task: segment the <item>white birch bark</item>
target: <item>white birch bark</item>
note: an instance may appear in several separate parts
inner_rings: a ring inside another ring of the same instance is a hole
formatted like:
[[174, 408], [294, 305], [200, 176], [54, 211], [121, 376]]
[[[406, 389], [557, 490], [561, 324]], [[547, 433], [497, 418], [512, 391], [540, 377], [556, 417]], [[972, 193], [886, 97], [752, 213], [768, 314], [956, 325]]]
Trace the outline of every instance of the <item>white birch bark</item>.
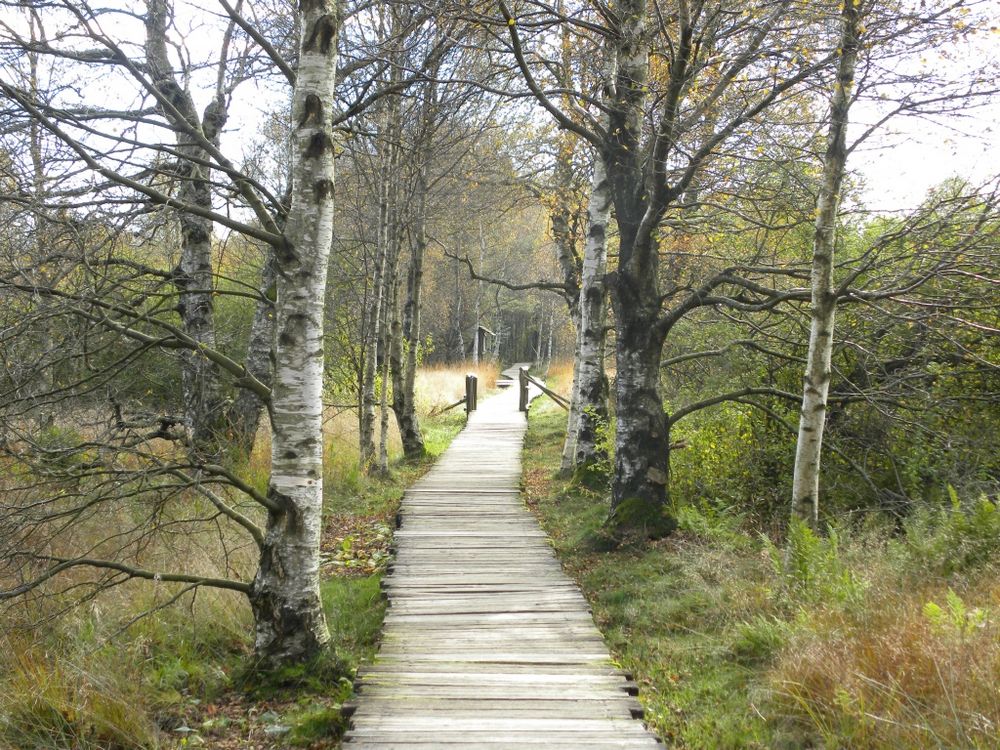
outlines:
[[319, 589], [319, 555], [323, 494], [322, 406], [325, 284], [333, 233], [334, 140], [329, 121], [335, 102], [336, 43], [339, 21], [335, 0], [302, 0], [300, 7], [301, 33], [297, 79], [292, 99], [292, 201], [282, 245], [276, 248], [278, 266], [275, 313], [276, 357], [270, 414], [272, 431], [272, 464], [268, 495], [270, 506], [260, 565], [252, 585], [250, 597], [256, 621], [256, 655], [266, 663], [277, 664], [306, 659], [319, 651], [329, 640]]
[[[554, 171], [555, 192], [551, 214], [551, 228], [557, 251], [557, 259], [565, 286], [562, 296], [567, 305], [574, 332], [574, 365], [566, 433], [561, 457], [560, 472], [565, 475], [571, 473], [573, 469], [580, 410], [579, 389], [579, 350], [580, 340], [579, 289], [580, 261], [575, 234], [572, 227], [572, 220], [575, 209], [573, 160], [577, 141], [574, 135], [563, 131], [559, 138], [557, 159]], [[572, 62], [569, 54], [568, 35], [563, 34], [563, 65], [565, 70], [572, 70]], [[568, 94], [562, 100], [568, 103]]]
[[455, 273], [455, 292], [454, 319], [453, 323], [457, 342], [456, 361], [463, 361], [466, 356], [462, 316], [463, 298], [461, 292], [461, 286], [460, 267], [457, 260], [454, 265]]
[[[391, 353], [391, 321], [398, 313], [398, 269], [401, 239], [397, 230], [398, 223], [395, 217], [391, 223], [394, 239], [386, 275], [384, 295], [386, 302], [380, 333], [381, 348], [384, 353], [380, 368], [379, 419], [379, 447], [377, 468], [381, 474], [386, 475], [389, 471], [388, 441], [389, 433], [389, 394]], [[393, 207], [393, 214], [397, 213]]]
[[810, 333], [793, 478], [791, 516], [813, 525], [818, 524], [820, 465], [829, 387], [832, 371], [832, 357], [836, 302], [833, 278], [837, 213], [847, 156], [846, 135], [857, 56], [859, 15], [857, 5], [846, 1], [842, 7], [842, 33], [837, 76], [833, 91], [822, 181], [817, 200], [813, 257], [811, 275], [812, 299]]
[[560, 462], [560, 473], [565, 475], [571, 473], [575, 465], [576, 439], [579, 424], [580, 406], [580, 398], [579, 394], [580, 386], [579, 376], [580, 360], [581, 329], [578, 311], [578, 307], [571, 310], [571, 318], [575, 332], [574, 343], [573, 376], [567, 420], [567, 430]]
[[[478, 280], [474, 309], [474, 325], [475, 323], [472, 356], [472, 361], [475, 366], [478, 366], [483, 353], [480, 350], [480, 338], [479, 329], [481, 322], [481, 300], [483, 292], [483, 282]], [[482, 225], [480, 222], [479, 231], [480, 246], [479, 259], [479, 269], [484, 267], [486, 244]]]
[[555, 314], [550, 303], [548, 313], [548, 332], [545, 350], [545, 355], [544, 359], [546, 372], [547, 372], [551, 364], [553, 352], [554, 334]]

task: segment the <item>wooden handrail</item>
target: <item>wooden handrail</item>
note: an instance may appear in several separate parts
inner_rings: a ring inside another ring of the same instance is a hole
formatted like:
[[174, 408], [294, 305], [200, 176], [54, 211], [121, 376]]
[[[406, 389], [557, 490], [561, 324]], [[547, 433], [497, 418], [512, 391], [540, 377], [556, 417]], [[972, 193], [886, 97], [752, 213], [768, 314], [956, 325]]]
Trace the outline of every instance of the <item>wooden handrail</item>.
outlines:
[[552, 399], [555, 403], [565, 410], [569, 411], [569, 400], [549, 389], [543, 384], [529, 375], [526, 368], [522, 368], [519, 372], [520, 392], [520, 403], [519, 408], [521, 412], [526, 412], [528, 407], [528, 383], [533, 384]]
[[542, 392], [550, 397], [560, 406], [566, 410], [569, 410], [569, 400], [546, 387], [545, 385], [528, 375], [527, 377], [528, 381], [538, 387]]

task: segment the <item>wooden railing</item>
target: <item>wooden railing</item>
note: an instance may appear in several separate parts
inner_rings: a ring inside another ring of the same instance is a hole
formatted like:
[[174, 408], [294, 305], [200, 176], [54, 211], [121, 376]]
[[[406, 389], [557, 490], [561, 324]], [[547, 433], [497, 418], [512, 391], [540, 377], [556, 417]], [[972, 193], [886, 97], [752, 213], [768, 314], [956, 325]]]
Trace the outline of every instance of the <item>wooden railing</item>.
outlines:
[[551, 398], [554, 402], [565, 410], [569, 411], [569, 401], [564, 397], [547, 388], [544, 384], [529, 375], [527, 368], [522, 367], [519, 371], [519, 383], [520, 389], [519, 410], [525, 412], [528, 410], [529, 400], [528, 388], [530, 383], [534, 385]]
[[478, 394], [478, 380], [476, 375], [472, 374], [468, 374], [465, 379], [465, 397], [454, 403], [439, 409], [432, 410], [429, 416], [434, 416], [441, 414], [459, 406], [465, 404], [467, 415], [477, 410]]

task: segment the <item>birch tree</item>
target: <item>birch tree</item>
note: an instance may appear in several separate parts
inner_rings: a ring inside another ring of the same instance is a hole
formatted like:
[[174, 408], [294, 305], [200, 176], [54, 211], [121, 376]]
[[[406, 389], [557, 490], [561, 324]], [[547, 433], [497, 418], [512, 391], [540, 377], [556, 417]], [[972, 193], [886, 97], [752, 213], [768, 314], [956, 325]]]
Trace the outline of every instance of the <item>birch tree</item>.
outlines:
[[256, 653], [275, 663], [298, 660], [316, 653], [330, 640], [319, 591], [319, 545], [322, 521], [323, 487], [322, 393], [323, 389], [323, 306], [328, 262], [333, 233], [335, 142], [330, 120], [335, 104], [337, 41], [340, 19], [335, 0], [306, 0], [300, 4], [301, 41], [292, 100], [292, 197], [286, 228], [276, 252], [277, 261], [275, 373], [270, 406], [272, 433], [271, 473], [268, 490], [268, 516], [259, 567], [249, 593], [257, 624]]
[[[945, 46], [958, 45], [990, 22], [972, 14], [972, 8], [946, 3], [921, 7], [920, 12], [899, 14], [874, 4], [858, 1], [841, 5], [837, 71], [830, 95], [826, 145], [816, 203], [811, 274], [811, 316], [792, 485], [791, 517], [815, 526], [819, 520], [822, 446], [828, 413], [828, 399], [833, 372], [834, 330], [837, 305], [845, 299], [844, 284], [835, 282], [838, 214], [849, 154], [874, 135], [889, 121], [908, 115], [918, 115], [933, 122], [937, 115], [968, 111], [997, 93], [995, 65], [968, 62], [968, 69], [937, 73], [908, 71], [917, 55], [945, 54]], [[935, 216], [935, 223], [947, 215], [951, 218], [942, 227], [968, 220], [967, 215], [953, 207], [962, 200], [934, 198], [914, 212], [912, 220], [919, 224], [921, 217]], [[851, 106], [863, 97], [880, 101], [881, 115], [873, 122], [863, 123], [859, 135], [850, 143], [847, 136]], [[887, 70], [889, 61], [895, 61], [901, 70]], [[938, 267], [942, 274], [957, 257]], [[983, 205], [988, 207], [991, 198], [983, 197]], [[923, 278], [932, 285], [932, 274]], [[970, 237], [978, 237], [979, 228]]]
[[[17, 253], [5, 256], [0, 289], [21, 321], [4, 329], [3, 347], [15, 344], [18, 330], [37, 324], [41, 299], [74, 331], [59, 367], [66, 376], [52, 395], [65, 405], [57, 425], [65, 437], [55, 449], [20, 425], [17, 372], [7, 369], [3, 451], [24, 480], [3, 499], [5, 572], [22, 583], [0, 593], [5, 600], [47, 587], [66, 570], [91, 568], [94, 588], [142, 578], [185, 587], [213, 586], [245, 594], [255, 617], [255, 653], [263, 664], [274, 665], [313, 657], [329, 640], [319, 595], [319, 543], [323, 490], [322, 446], [323, 304], [333, 224], [335, 77], [340, 16], [336, 0], [303, 0], [294, 24], [301, 34], [294, 65], [243, 15], [245, 4], [223, 2], [213, 77], [188, 54], [167, 0], [147, 0], [122, 11], [73, 2], [43, 3], [46, 22], [58, 29], [35, 43], [23, 37], [16, 22], [2, 24], [7, 48], [38, 52], [49, 70], [75, 79], [42, 97], [5, 75], [0, 80], [7, 135], [33, 122], [68, 153], [46, 199], [61, 212], [72, 240], [40, 260], [73, 263], [73, 273], [60, 281], [31, 278]], [[260, 173], [230, 160], [220, 134], [234, 87], [252, 74], [291, 86], [290, 184], [284, 197]], [[257, 403], [267, 405], [271, 431], [271, 471], [265, 493], [242, 473], [243, 463], [218, 452], [221, 390], [251, 390]], [[254, 376], [255, 362], [233, 359], [228, 343], [214, 338], [213, 301], [223, 291], [265, 310], [251, 358], [274, 351], [273, 383]], [[214, 527], [226, 561], [224, 570], [150, 569], [139, 563], [149, 540], [160, 535], [204, 533]], [[219, 225], [268, 249], [262, 280], [222, 289], [212, 265], [212, 232]], [[129, 368], [154, 357], [169, 365], [175, 353], [183, 353], [182, 417], [162, 410], [164, 401], [121, 380]], [[86, 99], [97, 76], [110, 76], [139, 102], [133, 109], [108, 109]], [[135, 252], [144, 228], [151, 226], [169, 240], [173, 218], [179, 229], [179, 267], [163, 267], [173, 248]], [[102, 518], [108, 533], [96, 547], [74, 550], [62, 522], [68, 517], [83, 525]], [[231, 562], [229, 539], [238, 532], [256, 552], [256, 574]], [[94, 438], [75, 438], [73, 418], [86, 413]], [[194, 108], [195, 90], [213, 92], [203, 115]]]
[[832, 366], [834, 327], [837, 300], [834, 279], [837, 216], [847, 160], [847, 131], [860, 38], [859, 26], [863, 13], [858, 2], [844, 2], [842, 8], [842, 28], [838, 52], [837, 74], [831, 98], [826, 152], [823, 161], [823, 175], [817, 199], [811, 275], [811, 322], [792, 488], [792, 516], [813, 525], [818, 523], [820, 460]]
[[[606, 56], [608, 73], [595, 113], [578, 104], [566, 112], [535, 75], [544, 70], [544, 56], [526, 43], [518, 17], [505, 2], [498, 3], [512, 53], [530, 91], [559, 124], [593, 143], [605, 165], [620, 238], [618, 263], [608, 278], [616, 324], [616, 367], [615, 406], [617, 421], [611, 512], [613, 525], [660, 533], [674, 524], [665, 513], [669, 467], [669, 424], [659, 391], [659, 364], [664, 340], [676, 321], [702, 304], [719, 304], [718, 288], [741, 281], [733, 272], [718, 274], [686, 295], [681, 279], [661, 279], [659, 228], [668, 212], [682, 210], [689, 192], [720, 150], [738, 139], [737, 135], [799, 89], [829, 63], [829, 51], [812, 52], [807, 59], [792, 53], [793, 48], [814, 48], [809, 28], [790, 3], [760, 4], [730, 15], [718, 4], [679, 2], [666, 14], [642, 0], [628, 1], [592, 18], [582, 9], [555, 15], [551, 6], [533, 3], [525, 10], [532, 30], [557, 16], [582, 35], [593, 35]], [[796, 60], [777, 75], [768, 75], [760, 69], [766, 59]], [[586, 92], [574, 92], [573, 100], [588, 103], [595, 99]], [[666, 59], [667, 66], [652, 66], [653, 59]], [[663, 303], [675, 299], [668, 310]]]
[[606, 450], [603, 444], [603, 431], [608, 427], [608, 384], [604, 366], [606, 342], [606, 305], [607, 235], [611, 206], [611, 199], [606, 167], [599, 155], [594, 161], [587, 212], [587, 229], [580, 278], [578, 349], [576, 355], [576, 384], [574, 388], [579, 415], [574, 436], [573, 464], [576, 468], [589, 467], [606, 458]]

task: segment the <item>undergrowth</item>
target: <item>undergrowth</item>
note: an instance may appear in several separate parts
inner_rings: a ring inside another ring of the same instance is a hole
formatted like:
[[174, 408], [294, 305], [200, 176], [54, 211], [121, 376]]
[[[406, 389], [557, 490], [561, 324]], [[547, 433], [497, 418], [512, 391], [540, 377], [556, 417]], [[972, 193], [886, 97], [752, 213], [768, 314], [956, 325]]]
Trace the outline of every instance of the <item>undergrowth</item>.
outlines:
[[607, 513], [605, 494], [557, 476], [566, 417], [552, 406], [538, 401], [532, 409], [525, 453], [525, 482], [528, 501], [551, 536], [565, 567], [581, 584], [617, 661], [638, 680], [647, 723], [672, 748], [857, 748], [919, 750], [926, 748], [996, 748], [1000, 729], [1000, 587], [995, 560], [1000, 559], [1000, 511], [986, 498], [961, 504], [953, 492], [951, 507], [918, 509], [899, 527], [873, 518], [862, 527], [833, 528], [821, 536], [802, 526], [792, 527], [785, 539], [772, 539], [752, 516], [741, 514], [728, 497], [718, 504], [700, 494], [695, 501], [676, 501], [679, 530], [665, 540], [607, 551], [594, 544]]
[[[182, 594], [177, 586], [136, 582], [114, 588], [70, 608], [71, 599], [53, 595], [5, 605], [0, 611], [0, 750], [122, 750], [200, 747], [255, 749], [293, 747], [334, 748], [347, 723], [340, 710], [350, 695], [357, 667], [374, 656], [385, 608], [380, 586], [399, 500], [405, 487], [423, 473], [466, 423], [461, 407], [431, 416], [426, 413], [461, 396], [467, 366], [421, 372], [416, 383], [428, 458], [415, 462], [400, 461], [398, 435], [390, 435], [392, 470], [387, 477], [366, 476], [358, 467], [356, 414], [329, 409], [325, 423], [325, 518], [322, 597], [332, 638], [331, 648], [314, 662], [264, 674], [254, 670], [252, 660], [252, 620], [244, 597], [230, 592], [203, 590]], [[270, 446], [264, 430], [242, 471], [258, 491], [266, 491]], [[254, 559], [203, 561], [209, 566], [236, 565], [252, 576]], [[486, 365], [481, 372], [480, 397], [487, 395], [495, 379]], [[147, 555], [176, 555], [180, 546], [166, 550], [147, 549]]]

